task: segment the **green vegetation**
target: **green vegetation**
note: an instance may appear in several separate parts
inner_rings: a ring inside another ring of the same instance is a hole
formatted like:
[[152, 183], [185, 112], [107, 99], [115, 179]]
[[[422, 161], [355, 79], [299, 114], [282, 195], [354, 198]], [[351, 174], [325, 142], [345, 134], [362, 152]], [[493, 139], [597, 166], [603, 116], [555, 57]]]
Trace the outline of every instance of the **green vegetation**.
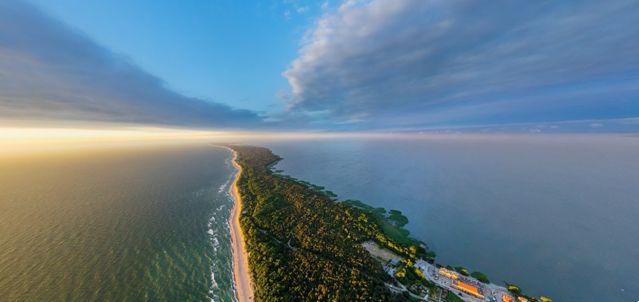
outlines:
[[[324, 188], [326, 187], [316, 185], [306, 181], [297, 179], [288, 175], [282, 174], [284, 171], [280, 169], [271, 171], [271, 175], [277, 177], [292, 181], [307, 187], [307, 188], [316, 192], [324, 195], [330, 198], [331, 200], [336, 201], [337, 195], [333, 192]], [[272, 164], [268, 167], [271, 167], [275, 164]]]
[[435, 260], [435, 253], [426, 249], [423, 243], [410, 237], [408, 231], [402, 227], [408, 223], [408, 219], [399, 211], [395, 210], [391, 210], [387, 213], [386, 209], [382, 208], [374, 208], [358, 200], [346, 200], [340, 203], [360, 210], [367, 214], [367, 218], [372, 220], [373, 223], [381, 229], [380, 233], [375, 234], [374, 239], [383, 246], [395, 252], [400, 255], [411, 258], [421, 257], [427, 260]]
[[514, 284], [511, 284], [507, 283], [507, 290], [516, 295], [520, 295], [521, 293], [521, 288], [518, 286]]
[[454, 268], [454, 270], [461, 274], [465, 276], [470, 276], [470, 274], [469, 270], [463, 267], [459, 266], [458, 266]]
[[490, 283], [488, 277], [484, 274], [480, 272], [476, 271], [472, 273], [471, 272], [471, 276], [476, 279], [483, 283]]
[[401, 213], [403, 212], [396, 210], [390, 210], [389, 213], [388, 219], [394, 223], [396, 227], [401, 227], [405, 226], [408, 222], [408, 218]]
[[509, 291], [514, 295], [518, 297], [522, 297], [526, 298], [530, 301], [552, 302], [552, 299], [546, 296], [542, 296], [537, 299], [537, 298], [533, 297], [523, 294], [522, 288], [517, 285], [509, 283], [506, 283], [506, 287], [508, 291]]
[[[381, 264], [370, 255], [360, 244], [365, 241], [374, 239], [381, 245], [412, 259], [418, 254], [431, 255], [401, 227], [405, 217], [398, 212], [392, 212], [393, 218], [386, 219], [386, 210], [372, 208], [361, 203], [333, 202], [334, 194], [321, 187], [270, 171], [270, 167], [280, 159], [265, 148], [242, 146], [231, 146], [238, 154], [237, 160], [243, 171], [238, 182], [238, 187], [243, 203], [243, 211], [240, 219], [249, 254], [249, 262], [254, 283], [256, 301], [406, 301], [405, 294], [393, 294], [385, 284], [395, 284], [395, 280], [384, 271]], [[423, 279], [411, 265], [406, 267], [404, 278], [419, 280]]]
[[465, 302], [462, 299], [453, 293], [452, 292], [448, 292], [446, 299], [447, 302]]
[[426, 281], [425, 277], [420, 270], [415, 267], [413, 262], [409, 258], [402, 261], [395, 274], [395, 277], [398, 281], [407, 286], [418, 285], [424, 285], [424, 286], [428, 285], [427, 281]]
[[[322, 187], [282, 174], [281, 170], [271, 171], [274, 164], [281, 159], [266, 148], [243, 146], [230, 146], [238, 155], [237, 161], [243, 170], [237, 184], [244, 205], [240, 220], [246, 242], [256, 301], [410, 301], [415, 300], [411, 293], [423, 294], [427, 290], [441, 290], [427, 280], [420, 270], [415, 267], [415, 261], [419, 258], [432, 262], [436, 256], [423, 243], [410, 237], [409, 232], [404, 227], [409, 221], [400, 211], [375, 208], [357, 200], [336, 201], [336, 194]], [[364, 249], [361, 243], [370, 240], [404, 258], [395, 269], [394, 277], [387, 274], [380, 263]], [[489, 283], [488, 277], [479, 271], [471, 273], [465, 267], [447, 267], [466, 276], [471, 276], [484, 283]], [[508, 283], [507, 289], [517, 296], [522, 296], [520, 287]], [[412, 293], [391, 291], [389, 286], [400, 287], [398, 280]], [[446, 300], [452, 302], [463, 301], [454, 294], [448, 293]], [[550, 298], [542, 297], [541, 301], [551, 302]]]

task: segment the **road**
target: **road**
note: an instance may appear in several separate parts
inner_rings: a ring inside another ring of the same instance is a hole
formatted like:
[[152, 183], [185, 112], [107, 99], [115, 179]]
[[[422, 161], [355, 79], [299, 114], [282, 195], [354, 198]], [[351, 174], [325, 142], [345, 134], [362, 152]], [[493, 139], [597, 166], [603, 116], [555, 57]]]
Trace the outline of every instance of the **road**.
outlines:
[[438, 273], [438, 268], [428, 262], [421, 260], [417, 260], [416, 265], [424, 274], [427, 280], [458, 295], [464, 302], [477, 302], [496, 301], [501, 302], [503, 296], [511, 296], [506, 288], [495, 284], [485, 284], [471, 277], [460, 276], [460, 279], [467, 283], [477, 286], [481, 291], [485, 297], [484, 299], [472, 296], [452, 287], [452, 279], [449, 278]]

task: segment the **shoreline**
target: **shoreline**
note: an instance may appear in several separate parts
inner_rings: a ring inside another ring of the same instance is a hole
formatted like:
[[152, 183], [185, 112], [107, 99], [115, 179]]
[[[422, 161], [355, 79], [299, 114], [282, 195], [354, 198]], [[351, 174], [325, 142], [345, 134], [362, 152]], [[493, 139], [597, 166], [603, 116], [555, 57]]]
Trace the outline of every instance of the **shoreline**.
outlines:
[[234, 204], [231, 216], [229, 222], [231, 237], [231, 241], [233, 260], [233, 275], [236, 297], [239, 302], [250, 302], [254, 301], [253, 287], [249, 269], [248, 254], [246, 250], [244, 237], [240, 223], [240, 218], [242, 211], [242, 202], [237, 185], [243, 168], [236, 161], [238, 155], [236, 151], [228, 148], [233, 154], [232, 164], [237, 170], [231, 188], [231, 194], [234, 200]]
[[[269, 260], [253, 263], [261, 273], [255, 276], [258, 283], [268, 282], [271, 275], [283, 280], [277, 284], [287, 289], [284, 293], [280, 288], [262, 287], [260, 293], [267, 300], [278, 300], [284, 298], [297, 301], [332, 300], [362, 300], [381, 301], [406, 300], [409, 296], [420, 300], [431, 295], [445, 297], [447, 301], [479, 302], [484, 301], [553, 301], [543, 296], [538, 298], [526, 295], [518, 286], [504, 282], [507, 286], [501, 286], [490, 282], [484, 274], [461, 267], [453, 267], [435, 263], [435, 254], [422, 242], [411, 237], [404, 227], [409, 221], [400, 211], [374, 207], [357, 200], [337, 201], [336, 195], [323, 187], [271, 170], [273, 163], [282, 159], [267, 148], [248, 146], [235, 146], [234, 151], [234, 165], [238, 164], [238, 156], [242, 155], [242, 166], [252, 170], [242, 178], [242, 182], [256, 182], [261, 185], [243, 187], [251, 200], [250, 209], [266, 208], [270, 211], [277, 211], [278, 215], [254, 215], [246, 236]], [[284, 259], [277, 266], [269, 265], [272, 259]], [[240, 215], [242, 210], [234, 209], [235, 215]], [[237, 178], [233, 185], [237, 195]], [[289, 232], [291, 228], [299, 232]], [[275, 201], [272, 196], [279, 196]]]

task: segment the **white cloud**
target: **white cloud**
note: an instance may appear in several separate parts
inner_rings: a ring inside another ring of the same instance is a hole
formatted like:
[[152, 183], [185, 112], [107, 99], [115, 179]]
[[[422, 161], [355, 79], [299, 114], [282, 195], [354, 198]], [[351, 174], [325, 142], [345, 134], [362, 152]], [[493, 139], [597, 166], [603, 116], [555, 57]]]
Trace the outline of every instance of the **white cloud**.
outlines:
[[298, 7], [296, 10], [298, 14], [303, 14], [309, 11], [310, 8], [307, 6], [300, 6], [302, 7]]
[[[497, 106], [508, 106], [525, 121], [525, 113], [541, 114], [546, 110], [577, 110], [580, 115], [573, 118], [598, 118], [596, 110], [581, 110], [575, 105], [607, 106], [601, 97], [629, 102], [628, 96], [636, 95], [639, 81], [639, 57], [635, 54], [639, 46], [639, 2], [628, 0], [605, 2], [591, 0], [566, 2], [540, 1], [347, 0], [320, 18], [304, 39], [299, 55], [284, 73], [291, 88], [290, 111], [298, 112], [328, 111], [333, 121], [348, 121], [352, 115], [365, 116], [370, 123], [395, 122], [409, 115], [413, 124], [427, 124], [436, 112], [461, 110], [465, 116], [462, 121], [470, 121], [476, 118], [491, 119], [505, 111]], [[490, 110], [468, 113], [467, 108], [478, 106]], [[579, 101], [573, 97], [581, 93]], [[457, 122], [461, 120], [449, 120], [441, 122]], [[585, 94], [596, 88], [600, 90]]]
[[245, 127], [261, 125], [261, 118], [253, 112], [234, 109], [222, 104], [184, 96], [167, 89], [161, 80], [145, 72], [124, 58], [98, 45], [85, 36], [72, 30], [65, 25], [47, 16], [32, 6], [20, 1], [4, 0], [0, 2], [0, 119], [55, 121], [75, 120], [80, 121], [115, 122], [214, 127]]

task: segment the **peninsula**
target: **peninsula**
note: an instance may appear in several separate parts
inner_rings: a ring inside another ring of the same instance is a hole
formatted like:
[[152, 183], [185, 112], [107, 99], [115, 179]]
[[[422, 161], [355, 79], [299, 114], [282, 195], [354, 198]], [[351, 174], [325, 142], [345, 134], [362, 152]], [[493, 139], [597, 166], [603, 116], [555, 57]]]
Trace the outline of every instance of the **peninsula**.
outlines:
[[479, 272], [471, 272], [465, 268], [445, 266], [435, 263], [435, 254], [423, 243], [410, 237], [408, 231], [403, 228], [409, 221], [400, 211], [374, 208], [356, 200], [337, 201], [335, 194], [322, 187], [282, 174], [271, 169], [281, 158], [266, 148], [250, 146], [230, 145], [234, 153], [234, 163], [239, 171], [233, 186], [233, 193], [236, 199], [232, 220], [235, 283], [239, 301], [351, 301], [437, 301], [441, 302], [462, 301], [470, 302], [493, 301], [507, 302], [552, 301], [546, 297], [533, 297], [525, 295], [517, 285], [500, 286], [489, 282], [488, 277]]

